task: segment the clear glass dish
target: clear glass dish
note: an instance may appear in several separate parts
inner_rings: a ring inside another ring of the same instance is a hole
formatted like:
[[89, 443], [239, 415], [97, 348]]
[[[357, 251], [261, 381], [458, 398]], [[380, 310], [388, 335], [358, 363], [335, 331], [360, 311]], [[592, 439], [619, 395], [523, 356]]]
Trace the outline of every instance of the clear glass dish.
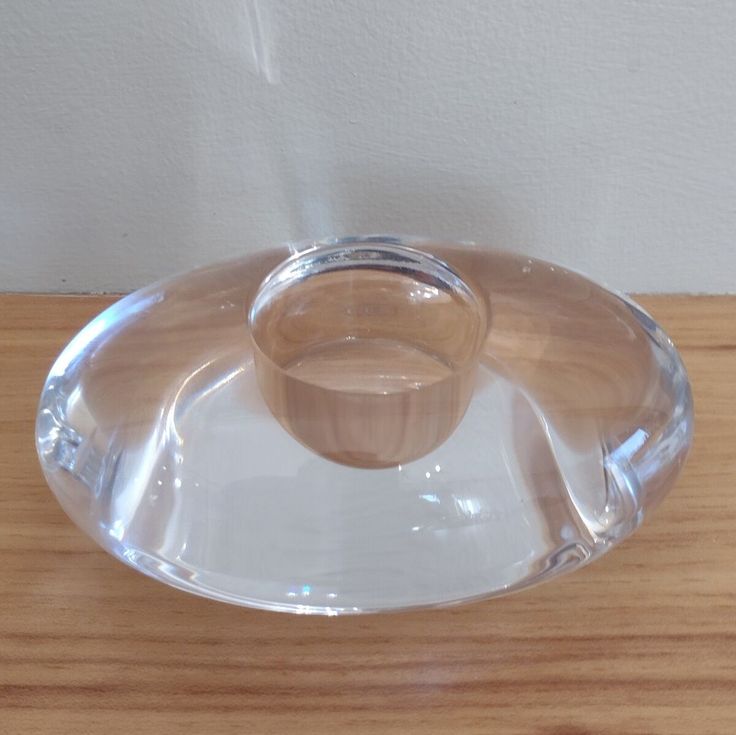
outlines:
[[441, 605], [510, 592], [551, 578], [597, 558], [633, 531], [673, 485], [692, 441], [692, 401], [687, 376], [675, 347], [658, 325], [634, 303], [560, 266], [488, 248], [407, 238], [375, 236], [286, 245], [170, 278], [129, 295], [102, 313], [78, 334], [57, 359], [43, 388], [37, 422], [37, 449], [47, 481], [69, 516], [106, 550], [142, 572], [181, 589], [228, 602], [276, 610], [333, 615]]

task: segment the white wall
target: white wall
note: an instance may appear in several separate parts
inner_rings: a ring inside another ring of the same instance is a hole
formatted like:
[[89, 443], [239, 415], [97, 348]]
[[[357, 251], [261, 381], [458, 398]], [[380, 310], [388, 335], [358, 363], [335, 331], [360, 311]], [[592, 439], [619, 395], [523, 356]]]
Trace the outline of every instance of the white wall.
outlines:
[[736, 291], [736, 3], [732, 0], [556, 0], [550, 1], [348, 0], [4, 0], [0, 8], [0, 290], [128, 290], [177, 270], [288, 239], [372, 231], [407, 232], [485, 241], [563, 262], [629, 291]]

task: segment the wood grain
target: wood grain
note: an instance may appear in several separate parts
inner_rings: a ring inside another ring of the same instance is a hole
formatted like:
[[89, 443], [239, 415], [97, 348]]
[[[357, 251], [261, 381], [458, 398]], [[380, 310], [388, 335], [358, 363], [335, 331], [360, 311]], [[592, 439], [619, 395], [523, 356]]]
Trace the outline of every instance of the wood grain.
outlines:
[[609, 556], [569, 577], [511, 597], [440, 611], [353, 618], [308, 618], [252, 611], [188, 596], [136, 574], [98, 549], [68, 521], [42, 480], [33, 445], [33, 424], [38, 394], [53, 357], [78, 328], [112, 299], [108, 297], [7, 296], [0, 297], [0, 729], [4, 733], [291, 733], [353, 732], [358, 733], [539, 733], [543, 735], [619, 735], [623, 733], [732, 734], [736, 728], [736, 297], [657, 296], [639, 299], [669, 331], [681, 350], [692, 379], [696, 406], [696, 443], [679, 485], [643, 528]]

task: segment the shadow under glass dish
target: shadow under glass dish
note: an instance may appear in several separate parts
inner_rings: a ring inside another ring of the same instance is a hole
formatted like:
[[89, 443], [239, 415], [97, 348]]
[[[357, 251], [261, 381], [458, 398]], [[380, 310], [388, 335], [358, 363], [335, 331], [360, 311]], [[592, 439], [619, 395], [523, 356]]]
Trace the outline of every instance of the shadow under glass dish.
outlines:
[[688, 380], [676, 350], [659, 326], [635, 304], [559, 266], [495, 250], [427, 241], [368, 237], [276, 248], [174, 277], [136, 292], [106, 310], [75, 337], [54, 364], [43, 391], [37, 421], [37, 448], [46, 479], [69, 516], [104, 548], [142, 572], [190, 592], [234, 603], [294, 612], [338, 614], [438, 605], [508, 592], [554, 577], [597, 557], [634, 530], [673, 485], [691, 442], [692, 407]]

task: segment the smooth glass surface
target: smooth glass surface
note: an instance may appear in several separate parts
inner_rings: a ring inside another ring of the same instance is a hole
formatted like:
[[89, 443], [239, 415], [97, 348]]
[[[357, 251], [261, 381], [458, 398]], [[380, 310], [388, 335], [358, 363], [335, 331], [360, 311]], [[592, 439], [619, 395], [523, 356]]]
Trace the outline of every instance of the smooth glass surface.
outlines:
[[[634, 530], [673, 485], [691, 442], [692, 408], [688, 379], [674, 346], [657, 324], [633, 303], [563, 268], [533, 259], [476, 246], [376, 237], [284, 246], [168, 279], [128, 296], [95, 318], [68, 346], [52, 368], [42, 394], [37, 423], [37, 446], [47, 481], [71, 518], [108, 551], [141, 571], [190, 592], [235, 603], [293, 612], [340, 614], [443, 604], [503, 593], [548, 579], [596, 558]], [[397, 396], [418, 396], [419, 421], [391, 404]], [[449, 380], [462, 387], [427, 402], [428, 390]], [[373, 267], [350, 262], [356, 252], [379, 252]], [[387, 252], [418, 262], [385, 268]], [[340, 269], [322, 268], [326, 252], [339, 253]], [[273, 273], [281, 274], [283, 289], [274, 287]]]

